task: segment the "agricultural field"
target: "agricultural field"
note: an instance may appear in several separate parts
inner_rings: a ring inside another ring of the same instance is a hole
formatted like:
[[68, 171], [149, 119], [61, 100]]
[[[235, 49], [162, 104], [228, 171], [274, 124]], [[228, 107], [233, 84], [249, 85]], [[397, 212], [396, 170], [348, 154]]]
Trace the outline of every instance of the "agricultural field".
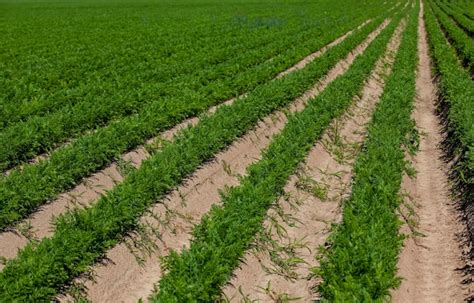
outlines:
[[464, 0], [25, 0], [0, 0], [0, 302], [470, 302], [474, 299], [474, 2]]

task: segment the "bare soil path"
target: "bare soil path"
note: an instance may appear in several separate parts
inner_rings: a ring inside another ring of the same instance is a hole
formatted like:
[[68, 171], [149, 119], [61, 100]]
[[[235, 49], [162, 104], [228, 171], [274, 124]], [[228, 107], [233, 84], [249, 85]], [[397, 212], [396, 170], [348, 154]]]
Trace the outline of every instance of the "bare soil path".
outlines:
[[[436, 91], [431, 74], [426, 31], [422, 15], [424, 11], [420, 9], [418, 50], [419, 54], [419, 64], [416, 84], [418, 97], [416, 101], [413, 117], [421, 134], [419, 151], [413, 159], [412, 163], [417, 173], [414, 178], [405, 177], [401, 188], [409, 195], [415, 215], [414, 220], [414, 227], [420, 235], [409, 235], [400, 256], [399, 265], [399, 275], [404, 279], [400, 288], [393, 292], [393, 302], [463, 302], [469, 294], [473, 292], [472, 284], [462, 285], [463, 275], [461, 270], [464, 265], [460, 238], [466, 233], [465, 228], [456, 209], [455, 202], [450, 198], [448, 175], [446, 170], [448, 166], [443, 162], [440, 146], [443, 137], [442, 130], [436, 112]], [[403, 230], [407, 233], [409, 230], [406, 225]]]

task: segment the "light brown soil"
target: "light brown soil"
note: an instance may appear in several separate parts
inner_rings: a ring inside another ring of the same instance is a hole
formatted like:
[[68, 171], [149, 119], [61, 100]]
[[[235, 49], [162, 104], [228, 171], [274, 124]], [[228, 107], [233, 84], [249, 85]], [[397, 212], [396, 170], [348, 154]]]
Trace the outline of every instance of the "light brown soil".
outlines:
[[351, 107], [346, 115], [335, 121], [319, 142], [312, 148], [303, 166], [296, 175], [291, 176], [285, 188], [285, 194], [269, 212], [268, 217], [264, 224], [266, 231], [257, 239], [254, 249], [248, 252], [240, 268], [234, 272], [234, 277], [224, 291], [225, 298], [230, 301], [255, 300], [259, 302], [283, 302], [290, 299], [299, 302], [309, 302], [319, 299], [313, 288], [319, 283], [310, 270], [318, 265], [316, 258], [318, 247], [324, 244], [330, 233], [331, 224], [341, 221], [341, 203], [350, 193], [353, 161], [365, 137], [366, 126], [370, 120], [373, 110], [383, 91], [384, 76], [389, 73], [394, 54], [398, 48], [403, 27], [400, 26], [390, 41], [387, 54], [378, 61], [371, 77], [364, 86], [361, 97]]
[[[236, 142], [228, 149], [217, 156], [216, 161], [203, 166], [195, 173], [185, 185], [181, 186], [169, 196], [164, 204], [157, 204], [151, 211], [154, 215], [146, 215], [142, 220], [148, 232], [138, 234], [112, 249], [107, 254], [108, 262], [104, 265], [98, 265], [93, 270], [96, 282], [85, 280], [87, 298], [95, 302], [135, 302], [140, 298], [145, 298], [150, 295], [155, 284], [161, 277], [160, 258], [167, 255], [170, 249], [178, 250], [189, 244], [190, 236], [193, 227], [210, 208], [214, 204], [218, 204], [220, 200], [219, 192], [227, 186], [233, 186], [239, 184], [236, 175], [244, 174], [247, 166], [259, 159], [261, 151], [269, 144], [273, 135], [281, 131], [286, 122], [286, 116], [282, 110], [268, 117], [251, 132]], [[326, 77], [293, 103], [289, 108], [290, 113], [302, 110], [308, 100], [316, 95], [340, 74], [344, 72], [352, 62], [378, 34], [387, 23], [379, 28], [347, 58], [339, 63], [330, 71]], [[150, 231], [159, 232], [159, 239], [154, 235]], [[141, 249], [135, 247], [138, 242]], [[137, 255], [141, 261], [137, 263]], [[146, 251], [153, 246], [154, 249]], [[164, 219], [165, 224], [161, 223]]]
[[[19, 249], [23, 248], [27, 244], [31, 238], [40, 239], [44, 237], [52, 235], [54, 228], [51, 223], [54, 218], [64, 213], [73, 208], [90, 205], [102, 195], [113, 188], [118, 183], [123, 182], [123, 177], [116, 162], [108, 167], [98, 172], [87, 178], [80, 184], [71, 190], [59, 196], [59, 198], [45, 205], [27, 219], [17, 225], [19, 227], [6, 232], [0, 233], [0, 256], [9, 259], [15, 257]], [[178, 131], [190, 125], [194, 125], [200, 120], [197, 118], [191, 118], [164, 132], [161, 136], [149, 140], [146, 144], [152, 144], [162, 139], [171, 140]], [[142, 161], [146, 159], [150, 156], [145, 147], [141, 146], [136, 149], [123, 155], [122, 159], [131, 163], [134, 167], [139, 167]], [[297, 64], [297, 68], [293, 67], [289, 69], [293, 71], [301, 68], [325, 52], [329, 48], [325, 47], [324, 49], [311, 54]], [[226, 101], [221, 105], [210, 108], [208, 112], [213, 113], [220, 106], [230, 105], [236, 98]], [[344, 39], [338, 38], [336, 41], [339, 43]], [[342, 37], [346, 37], [351, 31], [350, 31]], [[0, 265], [0, 271], [4, 266]], [[239, 97], [244, 98], [245, 94]], [[336, 43], [331, 43], [332, 47]]]
[[[474, 290], [470, 284], [462, 285], [463, 276], [461, 268], [465, 265], [462, 258], [463, 254], [458, 237], [466, 231], [455, 208], [455, 202], [450, 198], [448, 178], [446, 170], [447, 166], [441, 159], [442, 153], [440, 146], [442, 139], [441, 127], [435, 112], [436, 92], [432, 80], [425, 25], [420, 12], [419, 40], [418, 44], [419, 59], [418, 74], [416, 82], [417, 96], [413, 117], [421, 134], [420, 141], [420, 149], [411, 162], [418, 174], [413, 178], [404, 177], [402, 188], [409, 196], [404, 207], [404, 217], [408, 219], [407, 210], [413, 208], [415, 215], [409, 221], [411, 225], [405, 225], [402, 230], [410, 236], [405, 243], [399, 259], [399, 274], [403, 279], [401, 287], [393, 292], [393, 302], [463, 302]], [[411, 234], [409, 230], [415, 230], [422, 235]]]

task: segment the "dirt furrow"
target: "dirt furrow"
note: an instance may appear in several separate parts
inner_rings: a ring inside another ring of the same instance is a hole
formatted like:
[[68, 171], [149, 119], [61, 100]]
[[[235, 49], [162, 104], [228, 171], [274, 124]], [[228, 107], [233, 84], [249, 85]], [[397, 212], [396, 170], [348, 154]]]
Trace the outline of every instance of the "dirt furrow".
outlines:
[[[143, 226], [137, 233], [109, 251], [106, 256], [106, 262], [97, 266], [93, 269], [93, 278], [76, 281], [84, 286], [86, 297], [93, 302], [134, 302], [151, 294], [154, 285], [161, 277], [160, 258], [167, 255], [170, 249], [178, 250], [185, 246], [189, 245], [190, 233], [193, 227], [210, 208], [214, 204], [220, 203], [219, 192], [228, 186], [233, 186], [239, 184], [237, 176], [245, 173], [246, 167], [260, 158], [260, 153], [270, 142], [272, 136], [281, 131], [287, 120], [283, 110], [266, 118], [252, 131], [231, 145], [229, 149], [217, 155], [216, 160], [200, 168], [186, 183], [170, 194], [164, 203], [156, 204], [142, 220]], [[385, 22], [375, 31], [344, 60], [340, 62], [329, 72], [327, 76], [294, 102], [289, 108], [290, 113], [302, 110], [308, 100], [316, 95], [339, 75], [345, 72], [356, 56], [363, 52], [367, 46], [389, 22]]]
[[318, 247], [324, 244], [330, 233], [331, 224], [341, 221], [342, 210], [340, 205], [350, 194], [353, 162], [364, 140], [366, 127], [377, 102], [382, 94], [385, 76], [389, 73], [394, 54], [398, 49], [403, 26], [401, 24], [390, 41], [386, 55], [378, 61], [371, 77], [364, 86], [362, 94], [343, 117], [335, 121], [317, 144], [311, 150], [304, 164], [296, 174], [291, 176], [285, 188], [285, 194], [268, 213], [268, 219], [264, 222], [265, 230], [257, 239], [252, 250], [247, 254], [240, 268], [234, 273], [234, 277], [224, 291], [225, 300], [236, 301], [282, 302], [289, 300], [308, 302], [319, 299], [313, 290], [319, 281], [312, 273], [312, 269], [318, 265], [317, 259]]
[[[123, 178], [123, 172], [126, 171], [128, 164], [139, 167], [142, 161], [146, 159], [150, 156], [145, 145], [137, 148], [123, 155], [120, 161], [112, 163], [110, 166], [98, 172], [87, 178], [73, 189], [60, 195], [57, 199], [45, 205], [27, 219], [21, 222], [14, 228], [5, 232], [0, 233], [0, 257], [9, 259], [15, 257], [19, 249], [23, 248], [31, 239], [40, 239], [44, 237], [49, 236], [53, 233], [53, 227], [51, 223], [55, 217], [64, 213], [73, 208], [90, 205], [102, 195], [113, 188], [118, 183], [122, 182]], [[166, 131], [159, 136], [148, 141], [147, 145], [154, 146], [164, 139], [170, 141], [178, 131], [186, 127], [197, 123], [200, 120], [196, 117], [187, 120]], [[318, 51], [304, 59], [304, 65], [300, 64], [298, 69], [301, 68], [324, 53], [329, 48], [324, 48], [324, 51]], [[229, 100], [218, 106], [215, 106], [209, 109], [208, 113], [211, 114], [220, 106], [230, 105], [236, 98]], [[343, 68], [339, 65], [331, 72], [333, 76], [338, 73]], [[343, 40], [338, 39], [338, 44]], [[4, 266], [0, 265], [0, 271]], [[362, 24], [357, 28], [362, 28]], [[328, 78], [332, 77], [329, 73]]]
[[421, 9], [420, 11], [418, 48], [419, 56], [419, 63], [416, 82], [417, 94], [413, 116], [420, 133], [420, 144], [418, 153], [411, 160], [417, 175], [410, 178], [405, 175], [402, 186], [402, 192], [406, 193], [407, 198], [402, 208], [405, 218], [408, 222], [401, 230], [409, 236], [405, 241], [399, 260], [399, 274], [403, 279], [401, 286], [393, 294], [393, 302], [463, 302], [474, 289], [468, 284], [463, 285], [463, 275], [461, 270], [464, 266], [461, 244], [459, 240], [460, 236], [465, 235], [465, 228], [456, 209], [455, 202], [450, 196], [447, 166], [443, 161], [440, 146], [442, 139], [442, 129], [436, 113], [436, 89], [432, 80], [426, 32]]

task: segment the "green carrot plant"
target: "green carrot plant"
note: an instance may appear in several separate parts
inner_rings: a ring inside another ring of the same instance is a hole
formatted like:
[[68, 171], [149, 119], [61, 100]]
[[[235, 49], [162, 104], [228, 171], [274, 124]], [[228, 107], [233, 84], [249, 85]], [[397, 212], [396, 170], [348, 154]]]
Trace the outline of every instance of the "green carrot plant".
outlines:
[[411, 13], [390, 75], [386, 81], [384, 91], [373, 115], [368, 131], [367, 139], [354, 167], [354, 177], [351, 197], [343, 204], [343, 222], [336, 226], [328, 241], [327, 248], [323, 248], [320, 267], [313, 270], [324, 280], [317, 290], [325, 302], [383, 302], [390, 296], [390, 289], [399, 286], [400, 280], [397, 276], [397, 260], [404, 239], [399, 233], [400, 221], [397, 211], [400, 201], [399, 191], [405, 164], [404, 145], [408, 144], [408, 138], [414, 126], [411, 116], [415, 91], [416, 68], [418, 60], [417, 53], [417, 38], [419, 2]]
[[471, 37], [470, 37], [452, 20], [433, 2], [435, 1], [428, 1], [433, 11], [437, 18], [439, 23], [456, 50], [459, 55], [461, 61], [464, 62], [468, 70], [473, 74], [474, 72], [474, 43]]
[[461, 12], [457, 10], [447, 3], [443, 3], [443, 2], [438, 0], [436, 3], [444, 12], [448, 15], [461, 27], [472, 37], [474, 37], [474, 21], [467, 17]]
[[[111, 83], [114, 89], [145, 89], [136, 85], [167, 81], [171, 83], [177, 76], [204, 70], [209, 66], [236, 58], [243, 51], [280, 41], [298, 33], [315, 34], [315, 29], [299, 21], [298, 6], [292, 7], [281, 5], [263, 8], [250, 4], [239, 7], [249, 20], [228, 20], [235, 12], [226, 5], [198, 7], [190, 1], [180, 1], [186, 4], [177, 12], [171, 5], [142, 1], [128, 7], [109, 2], [105, 7], [87, 1], [63, 3], [58, 11], [58, 4], [42, 3], [35, 5], [35, 19], [29, 17], [31, 3], [15, 4], [2, 3], [2, 8], [10, 12], [0, 21], [3, 29], [1, 70], [4, 77], [0, 77], [0, 99], [4, 106], [0, 107], [0, 126], [15, 118], [26, 118], [43, 110], [47, 113], [68, 104], [77, 102], [92, 89], [97, 98], [103, 92], [95, 86], [105, 89]], [[250, 26], [249, 21], [269, 15], [280, 15], [284, 9], [285, 13], [284, 23], [273, 26]], [[307, 6], [309, 13], [320, 17], [324, 26], [340, 16], [336, 11], [327, 16], [321, 16], [314, 6]], [[153, 19], [144, 26], [140, 19], [145, 16]], [[86, 29], [82, 32], [70, 31], [76, 27]], [[29, 24], [30, 31], [21, 31], [25, 24]], [[331, 3], [325, 0], [322, 7], [330, 7]], [[84, 9], [83, 5], [91, 5], [95, 10]], [[113, 94], [114, 90], [108, 90], [103, 96]], [[156, 9], [148, 10], [150, 3]], [[101, 30], [89, 31], [89, 27]], [[29, 44], [35, 44], [33, 51]], [[194, 39], [188, 39], [190, 33]], [[215, 15], [211, 20], [208, 15]]]

